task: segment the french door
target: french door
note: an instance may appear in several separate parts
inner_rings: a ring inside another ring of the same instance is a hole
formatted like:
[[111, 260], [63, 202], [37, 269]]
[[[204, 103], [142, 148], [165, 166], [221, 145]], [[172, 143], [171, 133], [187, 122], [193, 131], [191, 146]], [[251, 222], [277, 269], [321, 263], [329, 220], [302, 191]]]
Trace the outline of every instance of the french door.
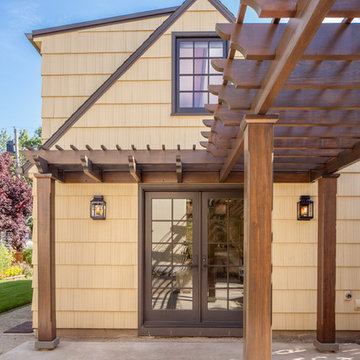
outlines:
[[144, 280], [144, 325], [164, 326], [232, 327], [242, 327], [243, 292], [243, 202], [242, 193], [234, 192], [147, 192], [145, 198], [145, 257]]

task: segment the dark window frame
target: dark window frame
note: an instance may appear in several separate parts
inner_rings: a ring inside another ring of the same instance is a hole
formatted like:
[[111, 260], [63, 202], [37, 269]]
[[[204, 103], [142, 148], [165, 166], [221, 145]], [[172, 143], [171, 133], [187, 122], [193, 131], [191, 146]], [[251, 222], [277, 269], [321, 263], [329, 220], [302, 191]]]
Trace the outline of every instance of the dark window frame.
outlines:
[[228, 42], [220, 38], [216, 32], [172, 32], [172, 76], [171, 115], [174, 116], [179, 116], [202, 115], [207, 114], [206, 108], [180, 108], [179, 105], [179, 58], [178, 40], [203, 41], [210, 41], [214, 39], [221, 40], [224, 44], [224, 51], [223, 56], [226, 57], [228, 50]]

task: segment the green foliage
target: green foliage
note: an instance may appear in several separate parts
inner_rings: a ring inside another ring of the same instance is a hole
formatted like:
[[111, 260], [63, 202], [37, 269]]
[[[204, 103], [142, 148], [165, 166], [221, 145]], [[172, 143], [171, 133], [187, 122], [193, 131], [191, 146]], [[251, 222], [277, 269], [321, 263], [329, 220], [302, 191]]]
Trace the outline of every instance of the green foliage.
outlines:
[[16, 265], [14, 266], [12, 266], [6, 269], [4, 272], [0, 273], [0, 280], [13, 277], [18, 276], [23, 274], [23, 270], [20, 266]]
[[4, 244], [0, 242], [0, 274], [10, 267], [12, 263], [14, 260], [14, 255], [15, 251], [16, 250], [10, 249]]
[[6, 131], [5, 129], [1, 129], [0, 132], [0, 153], [2, 153], [6, 151], [6, 146], [7, 142], [11, 140], [12, 138]]
[[17, 307], [26, 304], [31, 303], [32, 299], [32, 280], [17, 280], [13, 281], [12, 280], [8, 281], [0, 281], [0, 313]]
[[33, 248], [32, 246], [27, 248], [23, 251], [23, 257], [26, 263], [31, 264], [32, 264], [32, 258]]
[[38, 149], [41, 144], [42, 144], [41, 138], [42, 128], [40, 127], [36, 130], [35, 131], [33, 137], [29, 137], [29, 135], [26, 129], [20, 130], [19, 139], [19, 145], [21, 149], [26, 150], [25, 146], [30, 146], [36, 149]]
[[[26, 150], [26, 146], [30, 146], [35, 149], [38, 149], [42, 143], [42, 128], [40, 127], [35, 130], [34, 134], [30, 137], [26, 129], [19, 130], [19, 150]], [[12, 140], [15, 135], [7, 133], [6, 129], [0, 129], [0, 153], [6, 152], [6, 145], [7, 141]], [[20, 154], [20, 166], [24, 165], [26, 161], [26, 158]]]
[[32, 278], [33, 274], [33, 269], [31, 265], [25, 262], [21, 263], [16, 264], [22, 269], [22, 274], [25, 275], [26, 278]]

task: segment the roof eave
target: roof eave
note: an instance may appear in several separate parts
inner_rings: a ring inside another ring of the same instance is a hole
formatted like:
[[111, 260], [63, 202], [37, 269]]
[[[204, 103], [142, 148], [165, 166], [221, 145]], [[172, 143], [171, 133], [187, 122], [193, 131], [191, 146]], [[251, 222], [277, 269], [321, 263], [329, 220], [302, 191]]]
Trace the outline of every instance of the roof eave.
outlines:
[[38, 53], [41, 55], [41, 51], [37, 44], [34, 42], [33, 37], [31, 33], [25, 33], [25, 35], [29, 41]]
[[179, 8], [178, 7], [172, 7], [161, 9], [141, 12], [130, 14], [107, 18], [89, 21], [60, 26], [41, 29], [32, 31], [32, 37], [44, 36], [73, 31], [82, 30], [88, 28], [111, 25], [115, 24], [140, 20], [156, 17], [159, 17], [169, 15], [175, 12]]

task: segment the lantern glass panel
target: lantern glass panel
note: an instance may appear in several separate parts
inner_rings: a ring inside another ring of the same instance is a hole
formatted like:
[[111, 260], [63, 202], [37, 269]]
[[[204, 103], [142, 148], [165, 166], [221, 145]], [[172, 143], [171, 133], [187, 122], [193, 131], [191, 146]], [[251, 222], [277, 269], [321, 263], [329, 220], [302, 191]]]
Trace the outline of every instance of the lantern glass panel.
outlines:
[[297, 205], [297, 216], [298, 220], [309, 220], [313, 218], [313, 202], [310, 198], [310, 196], [301, 196], [299, 201]]
[[94, 198], [90, 203], [90, 215], [92, 219], [105, 219], [106, 217], [106, 202], [104, 201], [102, 196], [94, 196]]

